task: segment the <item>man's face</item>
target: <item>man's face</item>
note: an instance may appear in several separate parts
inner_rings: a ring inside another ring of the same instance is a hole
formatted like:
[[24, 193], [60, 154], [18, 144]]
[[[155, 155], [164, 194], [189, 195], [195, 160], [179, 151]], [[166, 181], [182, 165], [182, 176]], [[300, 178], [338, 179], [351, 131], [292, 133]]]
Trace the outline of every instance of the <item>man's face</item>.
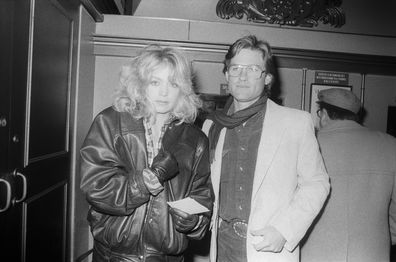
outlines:
[[[243, 68], [239, 75], [240, 76], [231, 76], [229, 68], [225, 74], [228, 82], [228, 87], [231, 94], [236, 102], [244, 104], [248, 106], [252, 104], [259, 99], [263, 92], [264, 88], [266, 73], [264, 72], [259, 75], [259, 78], [252, 77], [249, 73], [247, 68]], [[258, 66], [261, 70], [265, 70], [264, 61], [260, 52], [256, 50], [242, 49], [239, 53], [230, 60], [230, 65], [229, 67], [234, 65], [249, 66], [253, 65]]]

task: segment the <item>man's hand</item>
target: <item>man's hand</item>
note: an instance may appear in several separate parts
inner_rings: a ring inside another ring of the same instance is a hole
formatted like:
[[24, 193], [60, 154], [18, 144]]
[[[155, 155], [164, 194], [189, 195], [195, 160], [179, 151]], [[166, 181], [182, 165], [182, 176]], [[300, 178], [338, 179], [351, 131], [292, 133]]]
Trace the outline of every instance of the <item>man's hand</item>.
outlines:
[[199, 220], [199, 218], [197, 214], [189, 214], [178, 209], [174, 208], [169, 208], [169, 212], [171, 215], [173, 219], [176, 230], [181, 233], [187, 233], [191, 231], [197, 224]]
[[255, 240], [253, 245], [254, 247], [257, 251], [266, 252], [272, 252], [277, 253], [281, 252], [286, 242], [286, 240], [278, 230], [271, 226], [267, 226], [262, 229], [253, 231], [251, 231], [251, 233], [254, 237]]

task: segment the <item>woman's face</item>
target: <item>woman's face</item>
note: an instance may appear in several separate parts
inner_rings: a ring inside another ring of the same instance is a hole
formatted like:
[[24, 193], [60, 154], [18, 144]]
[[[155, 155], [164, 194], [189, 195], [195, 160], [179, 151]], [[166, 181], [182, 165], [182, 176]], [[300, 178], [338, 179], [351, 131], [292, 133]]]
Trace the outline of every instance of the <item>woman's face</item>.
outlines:
[[171, 81], [172, 73], [169, 66], [164, 65], [156, 68], [152, 73], [147, 89], [147, 98], [151, 101], [154, 106], [155, 110], [157, 114], [169, 115], [173, 110], [176, 106], [181, 92], [179, 86], [175, 83]]

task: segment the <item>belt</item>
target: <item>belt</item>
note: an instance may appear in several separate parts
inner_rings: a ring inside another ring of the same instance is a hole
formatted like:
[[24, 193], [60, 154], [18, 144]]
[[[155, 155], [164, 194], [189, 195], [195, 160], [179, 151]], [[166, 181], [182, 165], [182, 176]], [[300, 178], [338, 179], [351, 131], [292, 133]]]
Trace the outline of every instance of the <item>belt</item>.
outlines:
[[232, 227], [236, 235], [237, 235], [242, 238], [246, 238], [247, 236], [247, 230], [248, 222], [247, 224], [246, 220], [242, 220], [237, 218], [227, 219], [225, 219], [221, 217], [219, 217], [219, 227], [222, 223], [226, 223], [225, 224]]

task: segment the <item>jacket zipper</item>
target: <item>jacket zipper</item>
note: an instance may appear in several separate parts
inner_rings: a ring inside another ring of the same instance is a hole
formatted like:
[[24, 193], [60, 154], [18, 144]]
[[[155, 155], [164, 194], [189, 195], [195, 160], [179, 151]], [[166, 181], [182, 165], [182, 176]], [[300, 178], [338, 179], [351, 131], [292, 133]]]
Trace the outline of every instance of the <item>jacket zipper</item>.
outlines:
[[[146, 261], [146, 246], [144, 240], [143, 242], [144, 236], [144, 230], [145, 230], [148, 217], [148, 213], [150, 213], [152, 204], [151, 205], [152, 199], [152, 198], [151, 194], [146, 208], [145, 215], [143, 222], [142, 228], [139, 235], [139, 242], [138, 251], [141, 255], [139, 256], [143, 256], [142, 261]], [[127, 152], [128, 150], [127, 143], [122, 133], [121, 119], [121, 115], [119, 113], [118, 117], [118, 121], [119, 133], [120, 137], [122, 140], [126, 149]], [[131, 155], [129, 155], [132, 167], [132, 168], [136, 170], [136, 168], [135, 164]]]
[[139, 254], [140, 252], [142, 257], [142, 261], [145, 261], [146, 259], [146, 249], [147, 247], [144, 240], [145, 236], [144, 232], [145, 232], [148, 219], [148, 214], [151, 213], [152, 201], [152, 197], [151, 195], [147, 205], [145, 215], [143, 222], [143, 225], [141, 231], [139, 235]]

